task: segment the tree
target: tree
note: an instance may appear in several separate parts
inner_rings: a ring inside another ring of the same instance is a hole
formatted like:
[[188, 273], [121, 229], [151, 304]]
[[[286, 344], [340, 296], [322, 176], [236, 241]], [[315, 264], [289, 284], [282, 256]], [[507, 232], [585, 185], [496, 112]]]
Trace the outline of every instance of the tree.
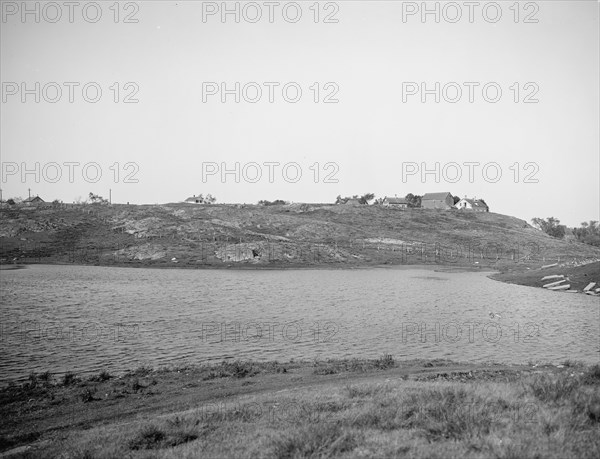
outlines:
[[93, 194], [91, 191], [89, 194], [89, 199], [93, 205], [94, 204], [98, 203], [100, 204], [104, 203], [108, 203], [108, 200], [103, 198], [102, 196]]
[[370, 202], [373, 198], [374, 200], [375, 195], [374, 193], [364, 193], [359, 199], [359, 203], [362, 204], [369, 204], [369, 200]]
[[582, 222], [580, 228], [574, 228], [573, 233], [577, 240], [583, 243], [595, 246], [600, 246], [600, 227], [599, 222], [592, 220], [588, 222]]
[[335, 204], [345, 204], [351, 199], [359, 199], [359, 196], [357, 195], [343, 197], [340, 195], [339, 194], [336, 198]]
[[560, 224], [560, 220], [553, 217], [551, 217], [544, 219], [535, 217], [531, 220], [534, 226], [551, 236], [557, 238], [562, 239], [565, 234], [565, 226]]
[[454, 205], [455, 204], [457, 204], [460, 200], [461, 198], [457, 196], [453, 196]]
[[279, 199], [276, 200], [271, 202], [272, 201], [264, 200], [260, 200], [258, 203], [258, 205], [268, 206], [277, 205], [285, 205], [289, 202]]
[[421, 207], [421, 200], [422, 196], [416, 195], [412, 195], [414, 194], [410, 193], [405, 196], [405, 198], [409, 207], [418, 208], [416, 207]]

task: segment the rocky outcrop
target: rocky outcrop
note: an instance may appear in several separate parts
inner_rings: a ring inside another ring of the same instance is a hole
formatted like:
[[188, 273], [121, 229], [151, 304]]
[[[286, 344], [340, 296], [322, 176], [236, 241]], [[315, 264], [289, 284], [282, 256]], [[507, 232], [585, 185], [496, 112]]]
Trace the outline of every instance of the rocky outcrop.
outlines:
[[119, 250], [114, 253], [120, 259], [124, 258], [130, 260], [157, 260], [166, 257], [167, 253], [163, 247], [153, 244], [145, 244], [138, 246], [132, 246]]

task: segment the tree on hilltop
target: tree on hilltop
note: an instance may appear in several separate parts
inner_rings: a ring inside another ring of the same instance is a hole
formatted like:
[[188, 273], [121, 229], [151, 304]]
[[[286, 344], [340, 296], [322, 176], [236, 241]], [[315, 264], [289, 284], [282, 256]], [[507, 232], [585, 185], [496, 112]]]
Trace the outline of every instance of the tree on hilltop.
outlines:
[[595, 246], [600, 246], [600, 226], [598, 221], [591, 220], [588, 222], [582, 222], [580, 228], [573, 228], [573, 233], [577, 240], [583, 243]]
[[90, 192], [89, 195], [89, 199], [92, 204], [98, 203], [100, 204], [104, 203], [108, 203], [108, 200], [103, 198], [102, 196], [94, 194], [95, 193]]
[[415, 195], [411, 193], [408, 193], [405, 197], [409, 207], [414, 207], [412, 208], [421, 207], [421, 199], [423, 197], [419, 195]]
[[549, 217], [545, 219], [536, 217], [531, 220], [534, 226], [551, 236], [560, 239], [564, 238], [565, 234], [565, 226], [560, 224], [560, 220], [553, 217]]
[[374, 200], [375, 195], [374, 193], [364, 193], [359, 199], [359, 203], [362, 204], [369, 204], [369, 200], [370, 202], [373, 198]]
[[360, 204], [366, 205], [367, 204], [373, 199], [374, 199], [375, 195], [374, 193], [366, 193], [361, 196], [357, 194], [354, 195], [350, 197], [346, 196], [347, 197], [343, 197], [339, 194], [336, 198], [335, 204], [344, 204], [348, 202], [348, 201], [352, 199], [354, 200], [358, 200]]

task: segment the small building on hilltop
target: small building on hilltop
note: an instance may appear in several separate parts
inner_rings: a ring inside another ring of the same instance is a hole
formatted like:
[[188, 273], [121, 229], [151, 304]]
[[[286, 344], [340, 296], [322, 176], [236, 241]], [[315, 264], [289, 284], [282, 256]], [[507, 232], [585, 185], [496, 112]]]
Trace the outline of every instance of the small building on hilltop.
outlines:
[[404, 198], [392, 197], [388, 197], [386, 196], [383, 200], [382, 205], [387, 207], [406, 208], [408, 207], [408, 201]]
[[41, 205], [45, 203], [45, 201], [38, 195], [34, 197], [30, 197], [24, 200], [23, 199], [23, 204], [27, 206], [32, 206]]
[[489, 208], [485, 201], [481, 199], [472, 198], [472, 199], [464, 197], [456, 203], [455, 207], [460, 210], [468, 210], [478, 212], [489, 212]]
[[185, 203], [200, 204], [204, 204], [204, 198], [201, 196], [195, 196], [195, 195], [193, 196], [188, 198], [184, 201]]
[[205, 195], [201, 194], [197, 196], [195, 195], [186, 199], [183, 203], [197, 204], [201, 204], [210, 205], [215, 203], [216, 202], [216, 198], [209, 193]]
[[422, 197], [421, 202], [421, 207], [427, 209], [438, 209], [449, 210], [453, 208], [454, 204], [454, 200], [452, 194], [448, 192], [441, 192], [439, 193], [427, 193]]

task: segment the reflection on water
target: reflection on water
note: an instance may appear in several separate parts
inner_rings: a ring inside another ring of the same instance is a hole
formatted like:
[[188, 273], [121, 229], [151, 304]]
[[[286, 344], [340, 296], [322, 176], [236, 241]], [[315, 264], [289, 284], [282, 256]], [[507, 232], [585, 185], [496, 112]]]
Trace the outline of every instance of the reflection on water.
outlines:
[[143, 269], [69, 266], [33, 266], [24, 270], [1, 272], [0, 353], [0, 381], [26, 376], [30, 371], [96, 371], [105, 368], [120, 372], [143, 364], [154, 366], [182, 363], [196, 363], [232, 358], [268, 360], [362, 357], [377, 357], [389, 352], [397, 359], [440, 358], [476, 362], [489, 361], [523, 363], [530, 361], [560, 362], [566, 359], [594, 362], [599, 361], [599, 298], [504, 284], [488, 279], [483, 273], [445, 273], [417, 269], [383, 268], [351, 270], [270, 270], [259, 271]]

